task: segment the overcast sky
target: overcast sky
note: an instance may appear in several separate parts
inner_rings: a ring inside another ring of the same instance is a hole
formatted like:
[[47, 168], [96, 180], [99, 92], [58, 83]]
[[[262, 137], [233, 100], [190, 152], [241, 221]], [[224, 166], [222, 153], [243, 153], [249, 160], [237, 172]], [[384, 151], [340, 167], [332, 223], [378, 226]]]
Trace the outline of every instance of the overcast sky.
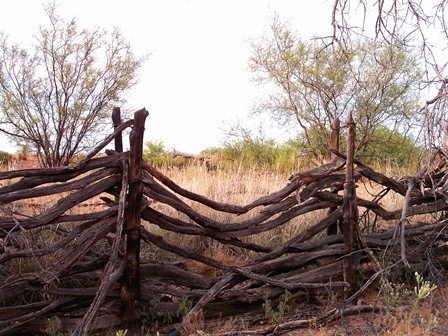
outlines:
[[[58, 0], [59, 13], [66, 18], [76, 18], [79, 29], [97, 26], [109, 29], [117, 26], [131, 42], [136, 54], [152, 54], [142, 69], [141, 84], [133, 89], [129, 97], [129, 107], [136, 110], [145, 107], [149, 112], [146, 124], [146, 140], [161, 140], [167, 148], [185, 152], [196, 153], [205, 148], [220, 145], [223, 122], [246, 118], [257, 96], [257, 87], [250, 81], [251, 75], [247, 70], [249, 52], [247, 39], [260, 36], [269, 23], [269, 19], [274, 12], [287, 20], [305, 37], [330, 32], [331, 1], [323, 0], [173, 0], [146, 1], [130, 0], [125, 1], [107, 0]], [[39, 25], [46, 23], [41, 0], [15, 0], [3, 2], [0, 14], [0, 29], [9, 34], [10, 42], [19, 42], [26, 46]]]

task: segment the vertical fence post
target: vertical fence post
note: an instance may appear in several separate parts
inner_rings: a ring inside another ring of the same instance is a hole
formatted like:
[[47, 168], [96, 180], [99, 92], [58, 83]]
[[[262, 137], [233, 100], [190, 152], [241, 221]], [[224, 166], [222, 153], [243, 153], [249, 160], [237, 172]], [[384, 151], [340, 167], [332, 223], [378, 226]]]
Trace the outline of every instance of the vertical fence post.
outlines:
[[[333, 121], [331, 125], [331, 130], [330, 149], [335, 151], [339, 151], [340, 131], [340, 121], [337, 116]], [[341, 227], [341, 219], [336, 222], [329, 225], [327, 229], [327, 235], [336, 235], [337, 233], [338, 226]], [[342, 190], [341, 187], [332, 188], [332, 192], [336, 194], [341, 190]], [[331, 207], [328, 212], [329, 214], [335, 211], [338, 207]], [[338, 156], [332, 152], [331, 155], [331, 159], [333, 160]]]
[[134, 113], [134, 124], [130, 136], [129, 171], [129, 187], [127, 213], [127, 221], [126, 232], [127, 236], [126, 249], [126, 264], [124, 272], [124, 284], [121, 295], [122, 297], [123, 313], [128, 336], [141, 336], [140, 321], [140, 311], [138, 304], [140, 297], [140, 240], [141, 204], [143, 189], [141, 177], [141, 165], [143, 149], [143, 141], [145, 120], [148, 114], [145, 108]]
[[[115, 129], [122, 124], [121, 116], [121, 111], [119, 107], [115, 107], [113, 108], [112, 117], [113, 125], [114, 129]], [[123, 148], [122, 133], [120, 132], [115, 138], [115, 151], [119, 152], [123, 152]]]
[[348, 128], [347, 141], [347, 152], [346, 173], [346, 177], [344, 185], [343, 202], [343, 229], [344, 243], [346, 250], [346, 254], [343, 263], [343, 269], [344, 279], [350, 286], [346, 294], [348, 296], [353, 289], [353, 285], [355, 284], [355, 269], [354, 265], [355, 259], [354, 253], [355, 243], [355, 226], [358, 220], [357, 209], [356, 192], [354, 178], [354, 153], [355, 131], [355, 126], [351, 112], [349, 113], [347, 123]]
[[[336, 117], [333, 121], [331, 125], [332, 132], [331, 135], [331, 140], [330, 147], [332, 150], [339, 151], [340, 130], [340, 121], [338, 117]], [[333, 160], [336, 156], [336, 153], [335, 155], [332, 151], [331, 157]]]
[[[112, 113], [112, 118], [114, 130], [119, 126], [120, 126], [122, 122], [121, 117], [121, 109], [118, 107], [114, 107]], [[114, 141], [115, 145], [115, 151], [118, 152], [122, 153], [123, 151], [123, 145], [122, 132], [121, 132], [115, 137]], [[114, 200], [118, 202], [119, 198], [117, 195]], [[124, 244], [122, 249], [123, 251], [124, 249]], [[124, 239], [122, 243], [123, 245], [124, 243]]]

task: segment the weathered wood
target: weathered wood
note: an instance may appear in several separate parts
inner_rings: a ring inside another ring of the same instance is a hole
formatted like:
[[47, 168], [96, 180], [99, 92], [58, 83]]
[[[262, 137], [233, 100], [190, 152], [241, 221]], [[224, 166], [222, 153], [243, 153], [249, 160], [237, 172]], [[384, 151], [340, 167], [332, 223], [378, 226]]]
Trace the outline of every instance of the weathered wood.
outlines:
[[[20, 327], [4, 333], [4, 335], [19, 336], [39, 335], [49, 327], [49, 318], [42, 318], [40, 319], [35, 319], [24, 323], [19, 326]], [[103, 330], [119, 328], [122, 323], [120, 317], [115, 314], [110, 314], [97, 317], [92, 324], [92, 330]], [[57, 332], [66, 333], [71, 333], [80, 322], [81, 318], [59, 316], [51, 316], [51, 318], [60, 323], [60, 330]]]
[[0, 180], [7, 179], [13, 179], [23, 177], [18, 181], [0, 188], [0, 194], [4, 194], [29, 188], [48, 183], [64, 182], [95, 169], [114, 167], [120, 168], [120, 160], [127, 159], [129, 153], [122, 153], [91, 159], [84, 167], [77, 169], [71, 169], [71, 167], [60, 167], [36, 169], [19, 170], [4, 172], [0, 172]]
[[33, 218], [18, 219], [16, 218], [4, 218], [0, 224], [2, 229], [9, 232], [16, 231], [20, 229], [30, 229], [47, 225], [53, 221], [73, 207], [80, 203], [90, 199], [106, 191], [113, 186], [116, 185], [117, 180], [119, 180], [119, 176], [114, 175], [93, 183], [82, 189], [72, 193], [66, 197], [61, 199], [54, 205], [40, 214]]
[[[114, 130], [115, 130], [122, 124], [121, 115], [121, 109], [118, 107], [114, 107], [112, 113], [112, 118]], [[117, 133], [114, 139], [115, 143], [115, 151], [119, 152], [123, 152], [123, 145], [122, 132], [117, 132]]]
[[137, 111], [134, 115], [134, 124], [130, 136], [129, 176], [129, 184], [127, 214], [126, 227], [126, 254], [125, 258], [124, 283], [122, 290], [123, 316], [125, 320], [125, 325], [130, 336], [137, 336], [141, 335], [139, 302], [140, 298], [140, 238], [141, 206], [143, 192], [142, 175], [141, 164], [142, 166], [143, 142], [145, 122], [148, 112], [144, 109]]
[[[400, 261], [400, 244], [407, 247], [406, 260], [418, 268], [430, 257], [432, 265], [448, 266], [447, 248], [443, 242], [448, 239], [444, 219], [403, 226], [401, 241], [397, 240], [394, 225], [411, 223], [410, 219], [416, 215], [440, 212], [447, 209], [443, 158], [416, 177], [414, 187], [375, 172], [354, 158], [349, 149], [347, 156], [339, 153], [334, 140], [332, 146], [333, 159], [329, 164], [294, 174], [282, 189], [241, 206], [218, 202], [180, 187], [153, 167], [141, 161], [144, 110], [132, 120], [121, 124], [116, 118], [114, 133], [96, 148], [117, 139], [125, 128], [133, 124], [130, 153], [118, 153], [123, 149], [116, 143], [116, 150], [106, 150], [107, 156], [96, 158], [91, 154], [77, 166], [0, 173], [0, 179], [20, 179], [0, 188], [0, 210], [2, 214], [0, 225], [0, 267], [24, 258], [35, 267], [28, 272], [18, 275], [9, 274], [0, 281], [0, 300], [6, 307], [0, 309], [0, 325], [7, 327], [5, 334], [35, 334], [48, 326], [48, 319], [58, 315], [63, 331], [72, 332], [78, 326], [78, 334], [110, 326], [118, 326], [132, 334], [139, 334], [139, 304], [157, 301], [158, 311], [173, 317], [177, 314], [180, 298], [189, 298], [194, 307], [184, 319], [185, 325], [202, 311], [204, 317], [226, 316], [260, 308], [267, 292], [274, 303], [287, 289], [296, 301], [314, 296], [342, 294], [346, 288], [353, 289], [353, 265], [360, 265], [368, 272], [378, 272], [372, 262], [376, 253], [385, 253], [392, 264]], [[223, 249], [237, 256], [257, 253], [252, 259], [235, 263], [211, 254], [203, 254], [191, 246], [180, 246], [168, 236], [159, 236], [140, 226], [141, 218], [164, 230], [180, 234], [204, 237], [214, 245], [226, 245]], [[321, 236], [324, 230], [342, 219], [356, 229], [357, 206], [364, 208], [365, 218], [372, 214], [392, 224], [392, 229], [382, 232], [373, 232], [359, 236], [359, 248], [344, 235]], [[326, 209], [331, 210], [304, 231], [296, 234], [286, 241], [268, 246], [250, 242], [246, 237], [281, 229], [296, 217]], [[383, 186], [382, 196], [389, 190], [405, 196], [408, 191], [407, 207], [386, 210], [379, 204], [380, 196], [370, 200], [357, 196], [353, 189], [361, 177]], [[14, 208], [19, 202], [41, 196], [60, 197], [61, 192], [67, 193], [58, 202], [32, 217], [27, 217]], [[164, 260], [140, 260], [140, 240], [176, 256], [178, 261], [169, 264]], [[101, 196], [100, 208], [86, 214], [72, 214], [77, 204]], [[225, 214], [225, 222], [211, 218], [192, 205], [192, 201]], [[123, 231], [127, 236], [126, 251], [120, 246], [123, 215], [126, 209], [127, 224]], [[346, 313], [333, 310], [320, 318], [324, 322]], [[302, 322], [288, 321], [276, 331], [300, 326]], [[197, 263], [202, 263], [207, 271], [212, 270], [214, 277], [201, 274]], [[37, 298], [36, 302], [20, 305], [21, 296]], [[183, 215], [187, 220], [165, 212], [167, 206]], [[40, 236], [48, 233], [54, 238], [47, 246]], [[69, 284], [78, 284], [78, 276], [88, 283], [83, 286], [68, 288]], [[342, 197], [339, 192], [345, 184], [347, 190]], [[126, 276], [119, 277], [126, 263]], [[356, 308], [351, 311], [363, 311], [371, 308]], [[238, 215], [250, 212], [243, 220]], [[41, 263], [47, 258], [51, 260], [50, 264]], [[345, 164], [347, 168], [344, 177], [342, 170]], [[173, 302], [161, 302], [168, 297]], [[159, 208], [157, 202], [167, 205]], [[163, 323], [162, 315], [157, 323]]]
[[31, 321], [52, 311], [60, 306], [66, 304], [74, 299], [66, 296], [65, 298], [60, 298], [54, 301], [49, 302], [49, 304], [36, 311], [33, 311], [23, 315], [10, 319], [6, 321], [0, 321], [0, 335], [4, 335], [16, 329], [26, 322]]
[[[148, 164], [144, 162], [142, 164], [142, 169], [148, 172], [152, 176], [156, 178], [160, 181], [166, 186], [172, 190], [176, 193], [189, 199], [200, 203], [209, 207], [216, 210], [231, 213], [241, 214], [246, 212], [249, 210], [243, 206], [238, 206], [220, 202], [216, 202], [196, 193], [187, 190], [179, 186], [155, 168]], [[151, 184], [153, 181], [148, 180], [147, 184]]]
[[213, 285], [207, 293], [205, 293], [192, 309], [184, 317], [182, 323], [179, 329], [177, 329], [173, 334], [172, 332], [170, 336], [180, 335], [181, 330], [183, 329], [185, 325], [189, 325], [191, 323], [204, 307], [208, 303], [226, 286], [227, 286], [230, 281], [235, 277], [235, 274], [230, 273], [225, 275], [222, 279]]
[[87, 156], [72, 168], [75, 169], [79, 169], [85, 166], [89, 161], [92, 158], [96, 155], [112, 141], [116, 138], [117, 135], [121, 134], [124, 130], [134, 124], [134, 120], [131, 119], [123, 123], [115, 128], [114, 132], [105, 139], [98, 145], [92, 151], [86, 155]]
[[349, 112], [347, 124], [348, 129], [347, 140], [347, 151], [346, 174], [346, 180], [344, 184], [343, 205], [343, 234], [346, 251], [343, 267], [344, 273], [344, 280], [350, 285], [350, 289], [347, 292], [347, 298], [350, 294], [355, 284], [355, 257], [354, 253], [355, 249], [355, 232], [357, 225], [358, 215], [354, 177], [354, 163], [355, 129], [355, 125], [351, 114]]
[[[108, 176], [117, 175], [118, 170], [114, 168], [106, 168], [100, 170], [81, 178], [72, 181], [66, 182], [61, 182], [57, 184], [53, 184], [49, 186], [29, 188], [0, 194], [0, 204], [4, 204], [12, 202], [18, 200], [22, 200], [31, 198], [35, 198], [44, 196], [76, 190], [82, 189], [95, 182], [99, 180]], [[39, 184], [47, 184], [45, 182]]]
[[125, 219], [127, 189], [128, 187], [128, 176], [127, 165], [124, 161], [123, 168], [121, 190], [119, 200], [119, 209], [116, 223], [115, 236], [107, 265], [106, 265], [102, 279], [94, 300], [73, 334], [75, 336], [81, 336], [88, 335], [90, 331], [90, 327], [93, 322], [108, 291], [113, 283], [122, 277], [125, 264], [119, 257], [119, 249], [122, 245], [122, 236]]

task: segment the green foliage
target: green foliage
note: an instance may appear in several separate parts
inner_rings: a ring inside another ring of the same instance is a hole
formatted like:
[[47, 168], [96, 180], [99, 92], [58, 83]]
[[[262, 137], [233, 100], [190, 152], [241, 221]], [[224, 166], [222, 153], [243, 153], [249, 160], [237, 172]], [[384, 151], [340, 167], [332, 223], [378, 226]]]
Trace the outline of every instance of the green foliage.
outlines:
[[165, 147], [162, 141], [158, 140], [154, 141], [147, 141], [143, 150], [143, 159], [150, 164], [157, 167], [175, 167], [182, 168], [188, 166], [191, 162], [189, 158], [181, 154], [171, 153], [166, 151]]
[[419, 63], [414, 51], [398, 41], [388, 44], [366, 38], [353, 41], [349, 44], [328, 44], [322, 39], [304, 40], [276, 15], [272, 21], [267, 33], [251, 42], [251, 54], [249, 66], [254, 75], [254, 81], [264, 86], [267, 92], [255, 109], [255, 113], [266, 114], [281, 127], [296, 126], [308, 147], [307, 149], [317, 157], [326, 154], [331, 122], [337, 117], [344, 123], [349, 112], [353, 114], [356, 125], [357, 141], [356, 146], [360, 151], [364, 151], [364, 147], [374, 145], [378, 138], [374, 136], [378, 128], [387, 126], [391, 129], [400, 124], [399, 132], [404, 135], [419, 122], [419, 83], [422, 78]]
[[[307, 143], [305, 139], [292, 139], [280, 144], [272, 140], [245, 139], [226, 143], [219, 147], [214, 147], [205, 150], [200, 154], [219, 158], [219, 164], [222, 169], [251, 169], [287, 173], [295, 173], [301, 170], [316, 167], [320, 162], [314, 161], [317, 152], [322, 159], [329, 159], [330, 155], [329, 149], [330, 137], [329, 132], [316, 127], [311, 129], [310, 134], [311, 144]], [[379, 127], [373, 134], [374, 140], [366, 146], [356, 152], [356, 157], [366, 164], [375, 166], [375, 169], [382, 171], [396, 167], [400, 174], [415, 171], [418, 166], [422, 151], [412, 138], [404, 136], [396, 131], [392, 131], [384, 127]], [[344, 136], [342, 134], [340, 151], [344, 153], [345, 143]]]
[[155, 166], [159, 166], [163, 164], [165, 162], [164, 157], [166, 153], [165, 147], [162, 141], [158, 140], [156, 141], [149, 141], [145, 142], [145, 146], [143, 150], [143, 159], [147, 162]]
[[0, 70], [0, 115], [1, 131], [19, 146], [25, 142], [28, 147], [40, 155], [42, 166], [55, 166], [68, 165], [77, 154], [91, 150], [109, 131], [110, 113], [113, 107], [125, 103], [125, 93], [138, 83], [137, 75], [147, 57], [136, 57], [130, 45], [117, 28], [110, 32], [96, 28], [92, 30], [79, 29], [75, 19], [66, 20], [57, 14], [55, 2], [44, 7], [48, 20], [48, 26], [39, 26], [35, 38], [36, 44], [33, 48], [25, 49], [18, 45], [10, 44], [5, 33], [0, 33], [0, 56], [2, 60]]
[[13, 160], [13, 156], [9, 153], [2, 151], [0, 151], [0, 164], [5, 164], [9, 163]]
[[405, 301], [410, 295], [410, 291], [406, 289], [404, 283], [397, 284], [389, 282], [384, 282], [381, 286], [380, 290], [383, 294], [384, 303], [386, 308], [390, 310], [394, 309], [402, 305]]
[[314, 157], [323, 158], [328, 158], [332, 155], [329, 150], [329, 146], [331, 137], [331, 130], [327, 129], [321, 125], [315, 124], [317, 125], [313, 125], [307, 130], [306, 135], [302, 134], [302, 143], [306, 144], [306, 152], [313, 155]]
[[220, 167], [225, 168], [229, 170], [233, 169], [246, 170], [268, 170], [285, 173], [291, 173], [296, 172], [299, 167], [303, 164], [302, 155], [306, 147], [303, 143], [298, 140], [289, 140], [279, 145], [274, 139], [265, 140], [253, 139], [249, 138], [247, 139], [224, 143], [222, 147], [217, 147], [206, 149], [200, 154], [219, 158]]
[[396, 130], [392, 131], [386, 127], [383, 126], [379, 127], [373, 132], [369, 141], [364, 147], [358, 149], [356, 156], [364, 163], [372, 165], [373, 164], [377, 164], [381, 166], [391, 165], [393, 166], [406, 167], [410, 170], [415, 170], [422, 153], [422, 148], [418, 146], [413, 138], [402, 135]]
[[414, 288], [414, 292], [416, 299], [416, 301], [425, 299], [426, 298], [438, 287], [436, 285], [432, 284], [428, 281], [423, 280], [423, 277], [417, 272], [415, 272], [415, 275], [416, 285]]
[[282, 322], [285, 316], [285, 314], [289, 308], [289, 301], [291, 297], [291, 293], [287, 290], [285, 290], [284, 294], [281, 295], [279, 302], [276, 309], [274, 308], [268, 292], [265, 293], [263, 297], [263, 302], [262, 306], [265, 313], [265, 317], [269, 319], [271, 323], [275, 323]]
[[191, 310], [192, 306], [192, 301], [187, 297], [181, 297], [178, 303], [180, 303], [179, 304], [176, 315], [178, 316], [176, 317], [182, 318]]
[[414, 272], [414, 277], [415, 285], [413, 291], [408, 290], [404, 283], [396, 283], [388, 281], [382, 284], [380, 290], [383, 294], [384, 302], [385, 306], [390, 310], [398, 307], [405, 303], [408, 298], [412, 298], [412, 306], [409, 312], [410, 316], [415, 314], [415, 311], [419, 302], [427, 298], [437, 287], [436, 285], [432, 284], [428, 281], [425, 281], [421, 275], [417, 272]]
[[145, 330], [149, 330], [150, 324], [156, 320], [159, 314], [157, 305], [158, 307], [159, 300], [157, 299], [151, 299], [151, 300], [145, 303], [142, 309], [141, 315], [141, 319], [142, 325]]
[[62, 327], [62, 325], [61, 320], [57, 317], [53, 317], [48, 319], [48, 325], [46, 329], [42, 331], [47, 335], [50, 336], [62, 336], [67, 335], [61, 331]]
[[385, 307], [389, 310], [393, 310], [402, 306], [410, 303], [405, 312], [400, 318], [400, 323], [401, 323], [410, 328], [405, 330], [408, 332], [402, 334], [407, 334], [416, 327], [420, 335], [430, 335], [433, 327], [437, 325], [437, 316], [432, 314], [428, 317], [423, 315], [418, 311], [419, 303], [430, 295], [437, 287], [436, 285], [432, 284], [428, 281], [424, 281], [422, 276], [418, 272], [414, 272], [414, 280], [416, 284], [413, 291], [408, 290], [403, 283], [397, 284], [388, 281], [381, 286], [381, 291], [383, 295]]

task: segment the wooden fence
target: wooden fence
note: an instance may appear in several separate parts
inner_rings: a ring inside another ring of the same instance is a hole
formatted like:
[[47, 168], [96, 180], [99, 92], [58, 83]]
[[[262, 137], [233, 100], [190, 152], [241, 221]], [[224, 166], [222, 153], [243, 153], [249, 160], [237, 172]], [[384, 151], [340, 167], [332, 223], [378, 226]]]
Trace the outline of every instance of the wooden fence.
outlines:
[[[157, 323], [161, 334], [179, 335], [200, 316], [208, 318], [241, 314], [261, 307], [264, 300], [278, 301], [287, 290], [295, 301], [338, 294], [344, 298], [344, 308], [336, 307], [325, 314], [261, 327], [253, 333], [273, 334], [330, 320], [349, 313], [376, 310], [375, 306], [349, 306], [361, 292], [388, 271], [380, 261], [387, 259], [388, 265], [409, 264], [437, 267], [447, 267], [444, 211], [448, 208], [444, 153], [438, 150], [427, 167], [415, 176], [397, 181], [374, 171], [353, 158], [354, 123], [350, 116], [348, 123], [348, 148], [346, 156], [338, 152], [338, 122], [334, 122], [332, 141], [333, 158], [330, 163], [292, 175], [282, 189], [243, 205], [221, 203], [184, 189], [142, 160], [144, 125], [147, 113], [144, 109], [136, 112], [133, 120], [121, 123], [119, 109], [115, 109], [113, 115], [115, 131], [84, 159], [74, 166], [1, 172], [0, 179], [10, 181], [0, 189], [0, 335], [33, 335], [56, 324], [61, 331], [82, 335], [109, 328], [128, 329], [128, 335], [141, 335], [142, 324]], [[155, 225], [168, 232], [199, 237], [220, 243], [236, 251], [247, 251], [257, 256], [245, 264], [234, 265], [177, 244], [149, 230], [142, 220]], [[296, 217], [323, 210], [327, 213], [304, 231], [276, 246], [264, 246], [248, 241], [247, 237], [280, 228]], [[361, 179], [366, 183], [375, 183], [384, 187], [373, 201], [356, 196], [356, 186]], [[229, 214], [233, 218], [225, 223], [208, 218], [193, 208], [190, 203], [197, 203], [216, 211]], [[143, 257], [140, 250], [143, 243], [178, 256], [178, 260]], [[31, 216], [14, 207], [14, 203], [42, 199], [48, 204]], [[380, 201], [390, 191], [403, 196], [403, 208], [391, 210], [383, 208]], [[187, 266], [185, 259], [193, 260], [220, 271], [220, 275], [204, 276]], [[101, 197], [101, 205], [88, 213], [76, 212], [77, 205]], [[130, 151], [123, 153], [122, 132], [130, 126]], [[155, 202], [176, 210], [181, 216], [171, 216], [154, 206]], [[377, 232], [375, 224], [379, 221], [391, 223], [390, 229]], [[116, 150], [106, 150], [104, 155], [97, 154], [114, 141]], [[407, 219], [432, 214], [410, 224]], [[179, 317], [179, 309], [189, 308]]]

